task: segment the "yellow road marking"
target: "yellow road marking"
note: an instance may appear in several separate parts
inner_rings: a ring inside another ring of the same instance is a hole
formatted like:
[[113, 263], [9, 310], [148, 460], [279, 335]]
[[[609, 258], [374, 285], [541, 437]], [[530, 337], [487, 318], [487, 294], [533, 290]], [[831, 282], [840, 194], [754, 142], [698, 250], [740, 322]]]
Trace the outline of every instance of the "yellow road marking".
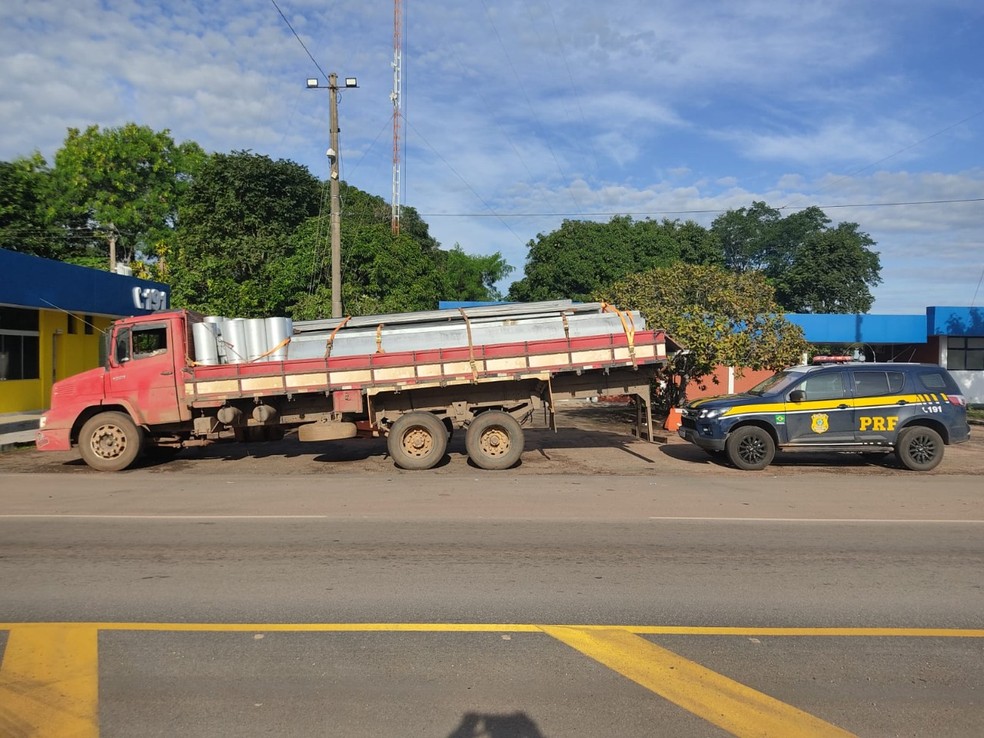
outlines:
[[821, 627], [689, 626], [657, 626], [609, 624], [601, 625], [545, 625], [508, 623], [493, 624], [481, 623], [160, 623], [138, 622], [99, 622], [69, 623], [0, 623], [0, 630], [85, 626], [101, 631], [242, 632], [266, 631], [271, 632], [501, 632], [506, 633], [539, 632], [545, 627], [567, 627], [585, 630], [618, 630], [643, 635], [699, 635], [801, 637], [885, 637], [984, 638], [984, 629], [900, 628], [863, 627], [849, 628]]
[[664, 649], [637, 635], [621, 630], [586, 629], [567, 627], [543, 626], [544, 632], [690, 712], [737, 736], [751, 736], [785, 738], [846, 738], [853, 734]]
[[9, 738], [25, 738], [32, 736], [98, 738], [98, 681], [97, 630], [90, 625], [61, 624], [57, 625], [32, 625], [10, 629], [0, 669], [0, 731]]
[[[545, 633], [556, 638], [700, 716], [735, 733], [713, 717], [718, 713], [738, 730], [756, 724], [755, 732], [735, 732], [739, 735], [844, 736], [848, 733], [645, 641], [640, 634], [805, 637], [897, 637], [984, 638], [984, 629], [720, 627], [427, 623], [167, 623], [0, 623], [0, 631], [9, 631], [0, 669], [0, 733], [6, 738], [38, 736], [98, 738], [98, 631], [208, 632], [399, 632], [444, 633], [448, 632]], [[763, 715], [781, 728], [775, 733], [761, 732]]]

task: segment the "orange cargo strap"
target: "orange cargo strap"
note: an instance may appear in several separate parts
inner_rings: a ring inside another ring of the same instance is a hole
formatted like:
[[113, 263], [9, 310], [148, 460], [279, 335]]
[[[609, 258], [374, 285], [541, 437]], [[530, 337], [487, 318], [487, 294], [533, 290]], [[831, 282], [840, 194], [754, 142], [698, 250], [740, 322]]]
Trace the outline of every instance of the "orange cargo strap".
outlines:
[[346, 316], [333, 330], [326, 342], [326, 348], [324, 356], [325, 360], [329, 358], [332, 348], [334, 339], [340, 329], [344, 327], [351, 318], [351, 316]]
[[634, 343], [635, 330], [634, 321], [629, 311], [621, 311], [616, 307], [607, 303], [602, 303], [602, 311], [614, 312], [619, 318], [623, 328], [627, 341], [630, 356], [633, 366], [637, 366]]
[[291, 342], [291, 338], [287, 337], [278, 344], [263, 354], [250, 361], [249, 363], [253, 363], [258, 362], [276, 352]]
[[381, 323], [377, 326], [376, 335], [376, 343], [377, 347], [376, 352], [378, 354], [382, 354], [386, 352], [382, 347], [382, 331], [384, 327], [385, 323]]
[[469, 351], [469, 360], [472, 373], [472, 381], [477, 383], [477, 375], [478, 375], [476, 362], [474, 354], [474, 347], [471, 327], [469, 319], [463, 307], [458, 309], [465, 324]]

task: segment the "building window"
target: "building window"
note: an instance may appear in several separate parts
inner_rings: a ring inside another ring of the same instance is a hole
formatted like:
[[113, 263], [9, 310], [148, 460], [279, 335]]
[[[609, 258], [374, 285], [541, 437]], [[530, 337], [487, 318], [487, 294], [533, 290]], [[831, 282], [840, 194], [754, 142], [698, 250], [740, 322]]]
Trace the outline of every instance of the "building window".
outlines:
[[83, 320], [84, 324], [84, 335], [92, 335], [94, 332], [93, 315], [85, 315]]
[[77, 334], [77, 321], [75, 315], [70, 313], [66, 313], [67, 319], [67, 334]]
[[958, 370], [980, 371], [984, 370], [984, 337], [959, 337], [949, 336], [947, 340], [947, 369]]
[[6, 307], [0, 307], [0, 381], [9, 380], [34, 379], [40, 378], [39, 323], [38, 311]]

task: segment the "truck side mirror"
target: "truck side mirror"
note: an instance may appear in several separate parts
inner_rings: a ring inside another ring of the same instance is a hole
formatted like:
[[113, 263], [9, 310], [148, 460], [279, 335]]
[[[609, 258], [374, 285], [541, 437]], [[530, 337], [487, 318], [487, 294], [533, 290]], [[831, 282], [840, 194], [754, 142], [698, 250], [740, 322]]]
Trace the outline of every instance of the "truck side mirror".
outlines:
[[796, 389], [789, 393], [789, 400], [794, 403], [800, 403], [806, 400], [806, 392], [800, 389]]
[[121, 365], [130, 360], [130, 340], [131, 332], [128, 327], [118, 330], [115, 336], [113, 358], [117, 365]]

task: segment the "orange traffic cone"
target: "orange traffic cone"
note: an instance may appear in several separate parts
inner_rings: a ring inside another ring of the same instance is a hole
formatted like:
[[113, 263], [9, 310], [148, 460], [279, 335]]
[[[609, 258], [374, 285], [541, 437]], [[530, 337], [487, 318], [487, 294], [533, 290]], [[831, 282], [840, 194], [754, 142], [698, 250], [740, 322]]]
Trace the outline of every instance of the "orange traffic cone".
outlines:
[[682, 422], [682, 412], [680, 408], [670, 408], [669, 413], [664, 424], [664, 429], [671, 432], [675, 432], [680, 426]]

